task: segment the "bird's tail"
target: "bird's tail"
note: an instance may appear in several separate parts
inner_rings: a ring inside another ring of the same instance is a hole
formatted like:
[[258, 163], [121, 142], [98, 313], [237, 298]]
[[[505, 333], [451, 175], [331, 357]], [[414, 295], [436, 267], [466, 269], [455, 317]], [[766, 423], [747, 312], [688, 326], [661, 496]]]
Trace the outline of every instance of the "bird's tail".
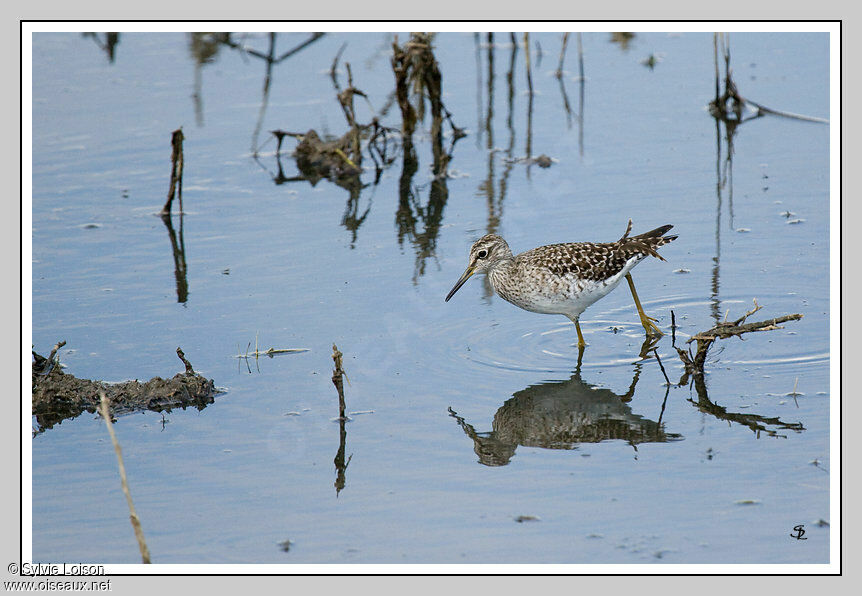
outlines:
[[658, 248], [678, 238], [678, 235], [664, 236], [668, 231], [674, 227], [670, 224], [662, 226], [650, 231], [631, 237], [629, 235], [633, 222], [629, 220], [626, 231], [617, 243], [623, 245], [626, 250], [630, 250], [655, 257], [661, 260], [665, 260], [657, 251]]

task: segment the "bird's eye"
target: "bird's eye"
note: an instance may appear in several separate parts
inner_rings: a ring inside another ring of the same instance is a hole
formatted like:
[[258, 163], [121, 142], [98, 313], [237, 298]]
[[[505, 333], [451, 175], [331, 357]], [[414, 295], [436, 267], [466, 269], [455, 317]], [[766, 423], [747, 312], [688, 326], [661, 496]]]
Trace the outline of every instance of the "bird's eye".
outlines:
[[478, 251], [477, 256], [478, 258], [483, 259], [487, 257], [487, 250], [483, 250], [485, 249]]

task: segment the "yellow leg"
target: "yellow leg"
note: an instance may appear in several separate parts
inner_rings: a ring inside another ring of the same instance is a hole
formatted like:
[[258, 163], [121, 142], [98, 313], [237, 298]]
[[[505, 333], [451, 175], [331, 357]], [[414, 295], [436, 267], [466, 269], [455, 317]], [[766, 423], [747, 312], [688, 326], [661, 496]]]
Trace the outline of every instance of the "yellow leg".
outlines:
[[655, 324], [656, 319], [650, 317], [645, 314], [643, 310], [637, 294], [635, 288], [631, 275], [627, 273], [625, 277], [628, 283], [642, 324], [647, 336], [659, 336], [664, 335]]
[[576, 329], [578, 337], [578, 348], [582, 349], [586, 346], [586, 342], [585, 342], [577, 319], [574, 319], [574, 322]]

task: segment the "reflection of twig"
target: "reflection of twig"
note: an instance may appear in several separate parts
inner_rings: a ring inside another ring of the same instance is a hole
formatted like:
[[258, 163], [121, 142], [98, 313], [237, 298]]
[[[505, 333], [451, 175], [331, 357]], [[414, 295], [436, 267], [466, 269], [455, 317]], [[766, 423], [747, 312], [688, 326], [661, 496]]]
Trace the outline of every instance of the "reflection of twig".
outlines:
[[276, 33], [270, 33], [269, 38], [270, 42], [268, 55], [266, 61], [266, 71], [264, 79], [261, 102], [259, 110], [258, 119], [253, 132], [252, 141], [252, 153], [256, 155], [260, 148], [258, 145], [258, 139], [266, 110], [268, 105], [269, 91], [271, 85], [272, 75], [273, 60], [275, 49], [276, 37]]
[[[715, 89], [716, 95], [709, 105], [710, 112], [714, 117], [724, 120], [734, 120], [739, 123], [769, 114], [806, 121], [822, 123], [829, 123], [828, 119], [803, 115], [769, 108], [758, 103], [747, 99], [740, 95], [733, 79], [730, 64], [729, 36], [725, 33], [714, 33], [713, 44], [714, 49]], [[725, 89], [724, 94], [719, 94], [720, 89], [719, 78], [719, 46], [724, 61], [725, 75], [724, 79]], [[746, 104], [756, 108], [755, 114], [746, 118], [742, 116]]]
[[118, 32], [105, 32], [105, 41], [102, 43], [97, 33], [88, 33], [82, 34], [86, 37], [91, 37], [95, 42], [99, 48], [106, 52], [108, 58], [111, 63], [114, 63], [115, 55], [115, 47], [118, 45], [120, 37]]
[[656, 347], [653, 351], [656, 359], [668, 385], [670, 385], [670, 381], [665, 370], [665, 369], [662, 364], [658, 353], [657, 349]]
[[578, 114], [579, 130], [579, 152], [582, 157], [584, 153], [584, 141], [583, 136], [584, 130], [584, 106], [585, 86], [584, 65], [582, 39], [582, 35], [579, 31], [577, 36], [578, 48], [579, 76], [579, 110]]
[[136, 512], [129, 489], [121, 449], [117, 439], [112, 425], [110, 412], [107, 397], [104, 391], [100, 391], [100, 411], [105, 422], [116, 454], [123, 493], [124, 491], [130, 513], [130, 520], [134, 530], [144, 564], [150, 564], [150, 554], [145, 541], [140, 521]]
[[162, 213], [161, 218], [168, 231], [172, 249], [172, 253], [175, 265], [175, 277], [178, 302], [182, 304], [186, 303], [188, 299], [188, 292], [187, 269], [186, 258], [184, 250], [183, 229], [183, 214], [180, 212], [179, 223], [180, 226], [178, 238], [174, 229], [171, 217], [169, 213]]
[[280, 56], [275, 60], [276, 63], [280, 62], [286, 59], [299, 51], [303, 49], [320, 38], [326, 34], [319, 31], [311, 34], [309, 38], [299, 44], [290, 50], [289, 50]]
[[[426, 258], [434, 256], [437, 237], [448, 195], [447, 183], [448, 165], [452, 157], [455, 143], [466, 134], [454, 124], [451, 113], [445, 107], [442, 100], [442, 76], [431, 46], [433, 34], [413, 33], [410, 39], [402, 46], [395, 37], [392, 47], [391, 65], [395, 79], [395, 93], [402, 115], [402, 172], [399, 182], [399, 204], [396, 213], [399, 245], [405, 236], [411, 237], [417, 253], [414, 282], [423, 274]], [[432, 170], [434, 178], [431, 183], [427, 205], [423, 208], [417, 199], [417, 193], [411, 189], [412, 179], [419, 166], [412, 137], [418, 120], [422, 118], [426, 96], [429, 102], [432, 119], [430, 132], [433, 161]], [[452, 134], [448, 151], [443, 148], [443, 118], [449, 123]], [[419, 217], [426, 227], [421, 234], [416, 234], [416, 224]], [[416, 106], [411, 103], [411, 85], [416, 102]]]
[[[532, 146], [532, 118], [533, 96], [534, 95], [532, 82], [529, 40], [529, 33], [524, 32], [524, 48], [525, 54], [526, 76], [528, 91], [527, 122], [527, 134], [525, 152], [526, 150], [526, 159], [529, 160], [531, 156]], [[529, 179], [531, 161], [527, 161], [527, 175]]]
[[233, 49], [237, 49], [245, 54], [276, 63], [278, 63], [298, 52], [325, 35], [324, 33], [311, 33], [309, 38], [283, 54], [274, 60], [270, 55], [262, 53], [232, 41], [229, 37], [218, 40], [223, 44]]
[[556, 78], [562, 79], [564, 60], [568, 42], [569, 32], [565, 32], [563, 35], [561, 48], [558, 65], [557, 69], [555, 73]]
[[677, 325], [676, 324], [675, 314], [673, 310], [671, 310], [671, 320], [672, 342], [672, 346], [675, 347], [675, 339]]
[[494, 115], [495, 81], [494, 52], [493, 33], [489, 32], [487, 48], [488, 58], [487, 71], [488, 75], [487, 88], [487, 107], [484, 128], [487, 133], [486, 146], [487, 150], [487, 178], [479, 186], [479, 191], [485, 193], [488, 210], [488, 233], [495, 232], [499, 223], [499, 218], [496, 213], [495, 202], [496, 196], [494, 178], [494, 166], [496, 162], [496, 154], [494, 150], [494, 132], [493, 121]]
[[766, 432], [769, 436], [787, 438], [782, 435], [778, 435], [777, 431], [769, 426], [773, 426], [781, 429], [792, 430], [797, 433], [806, 430], [801, 423], [786, 423], [775, 417], [766, 417], [755, 414], [747, 414], [728, 412], [726, 408], [718, 405], [711, 401], [708, 396], [704, 379], [702, 375], [696, 375], [693, 380], [698, 396], [698, 401], [688, 400], [697, 405], [698, 409], [719, 419], [737, 423], [748, 427], [759, 436], [760, 431]]

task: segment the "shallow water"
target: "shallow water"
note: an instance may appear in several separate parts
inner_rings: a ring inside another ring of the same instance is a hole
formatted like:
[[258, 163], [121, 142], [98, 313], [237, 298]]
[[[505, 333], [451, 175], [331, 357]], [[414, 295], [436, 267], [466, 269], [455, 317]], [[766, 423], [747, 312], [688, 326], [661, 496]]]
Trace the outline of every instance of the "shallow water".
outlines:
[[[196, 370], [226, 390], [206, 409], [124, 415], [116, 423], [135, 504], [155, 563], [828, 563], [829, 479], [829, 125], [775, 117], [757, 118], [736, 128], [729, 163], [727, 133], [705, 110], [714, 90], [711, 34], [638, 34], [625, 49], [604, 34], [583, 34], [585, 80], [579, 79], [575, 38], [570, 38], [562, 84], [555, 78], [560, 34], [532, 35], [533, 105], [529, 116], [523, 47], [514, 52], [508, 35], [440, 34], [435, 43], [447, 110], [468, 135], [454, 145], [444, 201], [432, 191], [427, 120], [416, 135], [419, 164], [408, 198], [399, 194], [400, 158], [374, 183], [374, 169], [364, 172], [359, 197], [326, 180], [276, 183], [279, 165], [269, 130], [340, 134], [347, 128], [327, 71], [343, 43], [339, 81], [346, 86], [345, 60], [374, 109], [381, 110], [393, 85], [389, 34], [328, 34], [274, 67], [265, 109], [260, 109], [266, 64], [253, 56], [221, 45], [206, 64], [197, 64], [185, 34], [122, 34], [112, 63], [91, 39], [73, 33], [33, 36], [33, 346], [44, 355], [62, 339], [61, 361], [74, 376], [111, 381], [171, 376], [183, 368], [174, 351], [180, 345]], [[643, 334], [627, 288], [619, 288], [586, 311], [580, 322], [589, 345], [579, 367], [574, 326], [564, 318], [524, 312], [493, 296], [477, 275], [447, 304], [442, 299], [465, 268], [470, 243], [489, 230], [502, 234], [515, 252], [552, 242], [619, 239], [630, 217], [636, 234], [670, 222], [680, 239], [660, 249], [667, 262], [648, 259], [632, 272], [645, 309], [667, 333], [656, 348], [671, 385], [654, 357], [639, 358]], [[138, 562], [139, 558], [107, 433], [97, 417], [86, 414], [32, 438], [33, 561]], [[828, 119], [828, 36], [824, 34], [732, 34], [734, 76], [743, 95], [772, 108]], [[721, 319], [742, 317], [755, 299], [765, 308], [751, 318], [805, 314], [786, 328], [718, 343], [709, 355], [705, 393], [679, 381], [683, 371], [674, 347]], [[171, 131], [182, 126], [185, 137], [184, 216], [167, 227], [157, 215], [168, 189]], [[341, 431], [332, 374], [332, 343], [343, 352], [349, 420]], [[261, 348], [309, 348], [306, 353], [237, 360], [257, 336]], [[513, 161], [525, 156], [529, 152], [556, 160], [548, 170]], [[286, 178], [297, 175], [288, 137], [280, 159]], [[306, 34], [279, 34], [276, 55], [305, 40]], [[265, 54], [269, 37], [251, 33], [241, 41]], [[178, 282], [175, 247], [181, 247], [187, 274]], [[397, 104], [380, 120], [399, 128]], [[356, 103], [360, 122], [372, 115], [363, 99]], [[652, 70], [640, 62], [652, 53], [660, 58]], [[803, 523], [807, 542], [789, 537]]]

